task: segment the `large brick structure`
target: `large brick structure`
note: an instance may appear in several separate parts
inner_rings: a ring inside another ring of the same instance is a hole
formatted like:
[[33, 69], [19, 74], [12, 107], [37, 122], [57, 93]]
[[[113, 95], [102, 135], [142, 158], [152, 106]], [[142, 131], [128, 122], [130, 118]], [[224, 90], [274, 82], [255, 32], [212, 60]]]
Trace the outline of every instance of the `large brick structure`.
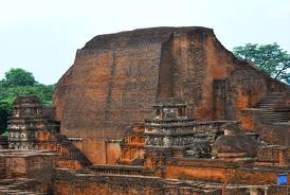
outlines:
[[77, 51], [74, 63], [58, 82], [54, 96], [57, 118], [61, 123], [61, 132], [69, 136], [78, 137], [90, 137], [119, 139], [123, 137], [126, 126], [135, 123], [140, 123], [151, 112], [150, 107], [159, 99], [170, 97], [182, 98], [188, 104], [188, 115], [193, 118], [204, 121], [221, 119], [226, 120], [242, 120], [242, 110], [254, 106], [264, 97], [273, 92], [285, 91], [288, 86], [270, 78], [247, 62], [236, 59], [217, 39], [212, 29], [200, 27], [187, 27], [185, 28], [161, 28], [143, 29], [113, 34], [96, 36], [81, 49]]

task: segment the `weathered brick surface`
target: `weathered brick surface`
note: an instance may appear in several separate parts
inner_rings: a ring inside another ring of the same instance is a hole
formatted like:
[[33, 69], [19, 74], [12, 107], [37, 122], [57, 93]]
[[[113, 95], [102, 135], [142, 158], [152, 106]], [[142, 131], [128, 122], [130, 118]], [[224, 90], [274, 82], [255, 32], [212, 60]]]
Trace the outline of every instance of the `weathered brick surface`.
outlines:
[[22, 177], [27, 175], [26, 164], [26, 159], [24, 158], [18, 157], [14, 157], [12, 158], [6, 158], [6, 177], [10, 178], [17, 177]]
[[61, 121], [61, 131], [68, 136], [122, 138], [126, 126], [136, 122], [142, 122], [150, 111], [150, 106], [158, 99], [172, 96], [182, 98], [188, 105], [189, 110], [188, 114], [199, 120], [220, 119], [242, 119], [241, 109], [255, 105], [269, 91], [285, 90], [286, 86], [269, 78], [247, 63], [238, 60], [228, 51], [224, 48], [214, 35], [213, 30], [200, 27], [190, 27], [186, 28], [164, 28], [146, 29], [107, 35], [97, 36], [87, 43], [84, 48], [78, 50], [74, 64], [63, 76], [58, 82], [54, 97], [57, 119]]
[[0, 179], [4, 179], [6, 176], [6, 162], [5, 158], [1, 157], [0, 158]]
[[[156, 55], [152, 50], [160, 50], [160, 45], [155, 44], [144, 48], [140, 48], [124, 49], [116, 51], [91, 51], [96, 54], [83, 54], [83, 50], [77, 54], [80, 62], [76, 60], [75, 64], [76, 70], [73, 70], [71, 77], [71, 83], [65, 86], [58, 85], [58, 92], [65, 93], [61, 97], [57, 91], [55, 101], [57, 107], [61, 107], [57, 111], [58, 116], [63, 115], [63, 118], [59, 118], [63, 122], [62, 131], [68, 135], [81, 136], [90, 136], [120, 138], [123, 132], [117, 130], [123, 129], [131, 123], [142, 120], [142, 112], [148, 112], [150, 102], [154, 102], [157, 85], [158, 73], [158, 52]], [[138, 65], [147, 63], [147, 66], [141, 69]], [[140, 110], [140, 114], [131, 117], [138, 110]], [[65, 107], [59, 106], [58, 102], [62, 102]], [[63, 114], [60, 112], [63, 108]], [[146, 72], [151, 74], [143, 74]]]
[[274, 146], [270, 146], [260, 147], [257, 154], [257, 163], [262, 164], [266, 164], [274, 166], [288, 166], [289, 161], [288, 152], [289, 148], [281, 146], [273, 145]]
[[5, 178], [15, 178], [20, 177], [37, 178], [43, 181], [47, 181], [47, 178], [51, 178], [53, 173], [54, 164], [54, 160], [55, 156], [36, 155], [18, 156], [16, 155], [4, 157], [5, 159], [5, 167], [6, 171]]
[[[213, 182], [205, 180], [170, 180], [158, 177], [145, 177], [122, 175], [124, 176], [116, 175], [108, 175], [104, 176], [88, 174], [80, 174], [70, 173], [67, 171], [58, 171], [55, 183], [55, 193], [61, 195], [79, 194], [81, 195], [86, 194], [90, 195], [91, 194], [116, 194], [121, 195], [134, 194], [151, 195], [155, 194], [162, 195], [164, 194], [169, 195], [181, 194], [202, 195], [242, 195], [253, 194], [286, 195], [287, 187], [285, 186], [277, 186], [276, 184], [258, 185], [254, 185], [236, 184], [239, 172], [232, 172], [229, 170], [227, 181], [219, 182]], [[252, 180], [255, 176], [258, 182], [262, 177], [257, 173], [254, 175], [246, 174], [244, 178], [246, 181], [250, 176]], [[206, 172], [210, 175], [210, 171]], [[207, 174], [205, 173], [199, 173], [202, 174]]]
[[177, 163], [172, 163], [166, 167], [166, 178], [183, 179], [188, 180], [192, 180], [196, 179], [212, 181], [221, 182], [244, 184], [251, 185], [255, 184], [256, 185], [276, 184], [277, 176], [280, 172], [285, 170], [276, 167], [268, 168], [250, 165], [245, 166], [237, 164], [239, 163], [221, 161], [211, 160], [195, 160], [197, 161], [184, 160]]
[[6, 179], [0, 180], [0, 195], [16, 195], [14, 194], [21, 195], [36, 195], [51, 194], [52, 192], [51, 186], [48, 185], [40, 182], [36, 179], [20, 178], [16, 179]]
[[42, 152], [27, 150], [28, 151], [5, 150], [0, 150], [0, 169], [1, 173], [0, 186], [0, 194], [34, 194], [33, 191], [36, 194], [48, 194], [53, 190], [52, 187], [53, 179], [55, 175], [54, 165], [56, 156], [54, 154], [42, 151]]
[[[127, 175], [121, 176], [105, 176], [86, 175], [84, 174], [80, 176], [76, 174], [72, 174], [59, 171], [55, 182], [55, 193], [61, 195], [80, 194], [78, 195], [89, 194], [87, 195], [96, 194], [112, 195], [111, 194], [125, 195], [129, 194], [136, 195], [142, 194], [143, 195], [167, 195], [182, 194], [201, 195], [205, 194], [212, 195], [221, 195], [220, 190], [205, 189], [202, 188], [201, 182], [192, 182], [192, 184], [188, 184], [180, 182], [173, 181], [168, 181], [164, 179], [156, 177], [145, 177], [133, 176], [131, 177]], [[69, 180], [66, 178], [70, 178]], [[207, 190], [207, 194], [205, 191]]]

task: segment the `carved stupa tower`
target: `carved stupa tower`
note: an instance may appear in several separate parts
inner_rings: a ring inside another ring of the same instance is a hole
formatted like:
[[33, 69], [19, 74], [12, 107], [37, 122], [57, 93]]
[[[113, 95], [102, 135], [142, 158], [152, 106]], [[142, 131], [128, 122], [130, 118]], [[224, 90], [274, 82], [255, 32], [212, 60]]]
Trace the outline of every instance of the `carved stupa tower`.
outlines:
[[149, 167], [162, 166], [167, 160], [167, 158], [182, 158], [185, 154], [187, 149], [192, 148], [193, 144], [195, 148], [198, 147], [202, 148], [202, 152], [195, 150], [197, 152], [196, 157], [200, 157], [206, 153], [209, 152], [207, 142], [204, 138], [199, 138], [194, 130], [196, 124], [194, 120], [187, 117], [186, 112], [186, 104], [181, 101], [174, 100], [168, 99], [170, 100], [158, 103], [153, 106], [154, 110], [153, 116], [149, 119], [145, 120], [145, 166]]
[[34, 96], [20, 96], [15, 99], [13, 106], [13, 110], [12, 115], [8, 123], [9, 137], [8, 135], [9, 149], [18, 149], [20, 150], [25, 149], [31, 149], [34, 141], [35, 141], [35, 133], [39, 119], [41, 115], [41, 106], [40, 102], [38, 98]]
[[9, 130], [8, 141], [9, 149], [23, 150], [30, 149], [34, 148], [38, 141], [38, 133], [41, 131], [48, 131], [54, 133], [58, 131], [59, 125], [51, 118], [53, 118], [51, 109], [43, 107], [38, 97], [34, 96], [18, 96], [15, 100], [13, 104], [13, 108], [12, 115], [8, 122], [8, 132]]

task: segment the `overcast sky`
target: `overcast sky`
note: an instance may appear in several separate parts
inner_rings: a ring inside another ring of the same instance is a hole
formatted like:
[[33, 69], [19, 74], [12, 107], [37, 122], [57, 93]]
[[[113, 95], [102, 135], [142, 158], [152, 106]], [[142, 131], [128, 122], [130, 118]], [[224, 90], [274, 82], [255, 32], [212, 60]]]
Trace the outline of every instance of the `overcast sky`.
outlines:
[[76, 50], [81, 47], [89, 40], [96, 35], [140, 28], [162, 26], [203, 26], [213, 28], [220, 41], [229, 49], [249, 42], [263, 44], [276, 42], [290, 53], [290, 0], [20, 0], [19, 0], [0, 0], [0, 79], [4, 77], [4, 73], [13, 67], [19, 67], [32, 72], [38, 81], [48, 84], [56, 83], [61, 76], [70, 66], [73, 62]]

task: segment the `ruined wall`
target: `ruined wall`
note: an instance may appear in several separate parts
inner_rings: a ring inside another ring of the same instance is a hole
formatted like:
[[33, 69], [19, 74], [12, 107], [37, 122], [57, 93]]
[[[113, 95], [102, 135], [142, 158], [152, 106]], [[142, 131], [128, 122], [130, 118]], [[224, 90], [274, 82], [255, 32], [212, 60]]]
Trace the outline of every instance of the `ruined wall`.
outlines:
[[1, 157], [0, 158], [0, 179], [4, 179], [6, 176], [6, 162], [5, 158]]
[[2, 150], [0, 160], [0, 172], [1, 174], [0, 179], [0, 194], [35, 194], [32, 192], [43, 194], [51, 194], [53, 189], [52, 187], [54, 175], [54, 165], [56, 156], [50, 153], [44, 153], [33, 151]]
[[119, 141], [101, 140], [90, 138], [85, 138], [87, 139], [83, 139], [81, 142], [75, 143], [74, 143], [77, 148], [86, 156], [91, 163], [92, 164], [116, 164], [119, 159], [120, 159], [121, 155], [121, 150]]
[[44, 183], [39, 182], [37, 179], [19, 178], [17, 179], [6, 179], [0, 180], [0, 195], [16, 194], [19, 195], [27, 195], [46, 194], [52, 194], [53, 190], [50, 186]]
[[290, 141], [290, 137], [289, 135], [290, 131], [289, 124], [285, 123], [272, 123], [267, 121], [267, 118], [263, 120], [263, 112], [269, 113], [274, 113], [275, 116], [275, 112], [265, 110], [247, 109], [246, 110], [239, 112], [241, 113], [240, 118], [241, 119], [243, 128], [253, 130], [257, 133], [262, 140], [270, 144], [276, 145], [280, 145], [289, 146]]
[[268, 125], [262, 124], [256, 124], [255, 127], [256, 131], [260, 134], [261, 139], [266, 141], [268, 143], [276, 145], [280, 145], [289, 146], [290, 140], [290, 135], [289, 137], [290, 131], [289, 124], [288, 126], [280, 125], [274, 125], [266, 124]]
[[48, 156], [50, 155], [30, 155], [24, 156], [18, 155], [20, 156], [14, 155], [16, 156], [10, 156], [4, 157], [5, 161], [5, 166], [6, 172], [5, 177], [7, 178], [26, 177], [31, 178], [35, 178], [42, 181], [47, 181], [52, 178], [53, 171], [55, 159], [54, 155]]
[[[163, 195], [187, 194], [196, 195], [219, 195], [223, 194], [230, 195], [239, 195], [254, 194], [258, 192], [262, 193], [267, 191], [270, 195], [279, 194], [283, 194], [287, 191], [286, 186], [278, 186], [274, 184], [267, 183], [267, 185], [248, 185], [236, 184], [240, 181], [238, 177], [232, 177], [232, 180], [224, 180], [220, 183], [211, 183], [210, 181], [202, 180], [182, 180], [166, 179], [158, 177], [138, 176], [136, 175], [132, 176], [126, 175], [122, 176], [118, 175], [112, 175], [100, 176], [89, 174], [77, 174], [69, 171], [59, 170], [56, 178], [54, 192], [59, 195], [71, 195], [100, 194], [109, 195], [113, 194], [124, 195], [130, 194], [131, 195], [156, 195], [154, 194]], [[254, 175], [257, 177], [256, 182], [262, 177], [257, 173]], [[249, 175], [245, 175], [245, 181]], [[232, 176], [236, 172], [231, 172]], [[248, 181], [253, 183], [253, 180]]]
[[261, 147], [258, 148], [257, 157], [257, 164], [263, 164], [272, 166], [276, 165], [274, 166], [287, 166], [290, 161], [290, 157], [288, 157], [288, 148], [286, 147], [274, 145], [271, 146]]
[[106, 151], [107, 157], [106, 164], [116, 164], [117, 160], [119, 160], [121, 156], [121, 152], [120, 143], [116, 142], [107, 142]]
[[126, 127], [131, 124], [142, 122], [151, 111], [151, 106], [158, 99], [175, 96], [183, 99], [188, 105], [188, 114], [198, 120], [229, 119], [242, 119], [241, 110], [254, 105], [265, 95], [270, 91], [286, 90], [286, 86], [269, 78], [245, 62], [239, 61], [228, 51], [224, 48], [214, 35], [213, 30], [201, 27], [190, 27], [186, 28], [162, 28], [144, 29], [108, 35], [97, 36], [87, 43], [82, 49], [77, 52], [74, 64], [63, 76], [58, 82], [54, 96], [57, 120], [61, 121], [61, 132], [69, 136], [91, 137], [119, 139], [123, 137]]
[[92, 138], [85, 138], [78, 142], [73, 142], [74, 146], [82, 152], [92, 164], [115, 164], [120, 157], [121, 156], [121, 152], [120, 143], [117, 141], [103, 140]]
[[107, 160], [106, 161], [107, 156], [106, 149], [106, 144], [104, 140], [99, 140], [91, 138], [88, 138], [84, 139], [80, 142], [74, 145], [88, 158], [88, 160], [94, 164], [96, 163], [105, 164]]
[[183, 183], [174, 182], [167, 181], [157, 177], [121, 176], [105, 176], [107, 177], [99, 176], [87, 175], [77, 176], [76, 174], [72, 174], [58, 171], [57, 178], [55, 184], [55, 193], [59, 195], [88, 195], [95, 194], [110, 195], [114, 194], [123, 195], [154, 195], [156, 194], [161, 195], [180, 194], [203, 195], [220, 195], [222, 191], [218, 190], [209, 190], [205, 193], [200, 187], [187, 185]]
[[8, 178], [23, 177], [27, 175], [26, 163], [26, 159], [22, 157], [18, 157], [16, 156], [14, 157], [10, 157], [6, 158], [6, 177]]
[[62, 123], [61, 132], [69, 136], [73, 136], [107, 138], [118, 138], [122, 137], [124, 131], [127, 126], [138, 121], [142, 121], [145, 114], [150, 112], [150, 105], [155, 101], [157, 85], [160, 44], [155, 43], [148, 45], [139, 45], [129, 48], [106, 50], [82, 50], [78, 52], [75, 63], [68, 78], [65, 78], [68, 84], [59, 83], [57, 89], [55, 97], [55, 104], [57, 108], [57, 114], [58, 118]]
[[25, 169], [26, 167], [27, 177], [30, 178], [34, 178], [38, 180], [40, 182], [45, 183], [52, 182], [52, 180], [54, 176], [55, 161], [56, 157], [55, 155], [50, 155], [45, 156], [39, 155], [37, 156], [33, 156], [26, 158]]
[[59, 168], [61, 168], [75, 170], [79, 170], [83, 168], [79, 161], [75, 160], [60, 160], [62, 159], [58, 160], [56, 163], [56, 167]]
[[136, 126], [132, 128], [124, 138], [120, 146], [121, 146], [121, 155], [119, 161], [121, 163], [125, 164], [129, 164], [133, 161], [137, 159], [144, 159], [144, 152], [145, 154], [144, 147], [145, 142], [144, 133], [145, 129], [144, 126]]
[[214, 160], [199, 160], [192, 161], [188, 160], [180, 161], [179, 162], [168, 165], [166, 169], [166, 177], [169, 178], [189, 180], [207, 180], [219, 182], [235, 183], [253, 185], [276, 184], [277, 175], [282, 171], [274, 168], [266, 170], [262, 167], [256, 167], [254, 168], [249, 166], [248, 168], [240, 166], [236, 163]]
[[290, 87], [267, 76], [262, 72], [257, 70], [254, 66], [242, 61], [234, 60], [234, 64], [235, 68], [228, 80], [230, 86], [228, 94], [230, 95], [230, 99], [228, 99], [227, 109], [229, 109], [229, 117], [234, 116], [241, 121], [244, 128], [253, 128], [253, 119], [242, 109], [256, 107], [258, 103], [262, 100], [262, 98], [274, 92], [285, 92], [290, 90]]

